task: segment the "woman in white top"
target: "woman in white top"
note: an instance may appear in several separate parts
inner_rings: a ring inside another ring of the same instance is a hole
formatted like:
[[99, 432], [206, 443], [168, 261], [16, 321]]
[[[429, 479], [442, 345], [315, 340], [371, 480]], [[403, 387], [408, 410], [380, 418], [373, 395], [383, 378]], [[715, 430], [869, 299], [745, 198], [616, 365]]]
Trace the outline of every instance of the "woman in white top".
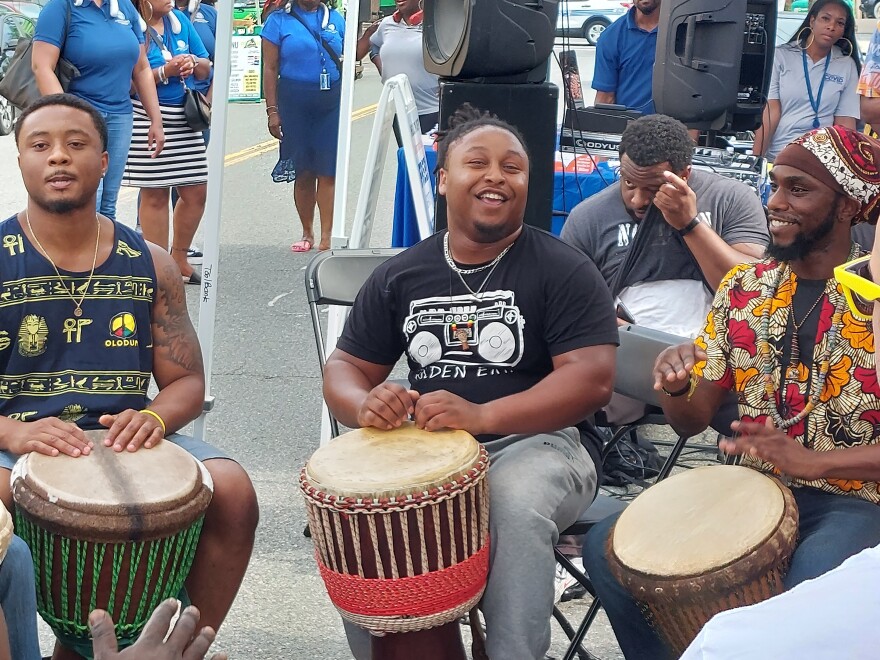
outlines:
[[763, 127], [756, 132], [754, 151], [772, 160], [792, 140], [820, 126], [841, 125], [854, 129], [859, 116], [859, 101], [857, 86], [861, 63], [855, 35], [855, 19], [849, 6], [842, 0], [818, 0], [811, 8], [799, 30], [791, 40], [776, 48], [767, 103], [763, 115]]
[[380, 73], [383, 82], [392, 76], [402, 73], [406, 74], [410, 83], [419, 115], [420, 129], [423, 134], [431, 131], [437, 124], [439, 116], [439, 82], [437, 76], [425, 71], [422, 53], [422, 13], [420, 0], [397, 0], [395, 13], [369, 26], [358, 40], [356, 54], [358, 61], [370, 51], [370, 58]]

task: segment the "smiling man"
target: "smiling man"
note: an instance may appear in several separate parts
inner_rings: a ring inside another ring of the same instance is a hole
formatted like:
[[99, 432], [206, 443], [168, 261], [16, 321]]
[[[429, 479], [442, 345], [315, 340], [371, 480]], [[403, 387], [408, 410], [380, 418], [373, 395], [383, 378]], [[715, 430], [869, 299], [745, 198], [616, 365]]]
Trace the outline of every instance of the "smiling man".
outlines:
[[[489, 454], [491, 569], [482, 605], [487, 627], [487, 650], [490, 658], [542, 659], [550, 643], [549, 619], [554, 602], [554, 542], [595, 496], [597, 446], [586, 449], [575, 426], [609, 401], [618, 336], [610, 297], [594, 265], [577, 251], [547, 233], [524, 224], [530, 162], [518, 130], [467, 105], [453, 116], [438, 148], [438, 192], [447, 199], [448, 231], [440, 232], [386, 262], [375, 271], [358, 296], [336, 351], [330, 356], [324, 372], [324, 394], [330, 409], [345, 426], [393, 429], [412, 416], [417, 426], [430, 431], [445, 428], [466, 430], [484, 442]], [[407, 357], [411, 390], [385, 380], [402, 354]]]
[[[768, 204], [771, 239], [767, 260], [738, 266], [725, 277], [714, 300], [704, 331], [695, 342], [669, 348], [658, 357], [654, 370], [655, 389], [663, 392], [663, 411], [674, 428], [688, 437], [703, 431], [730, 391], [737, 393], [740, 419], [731, 426], [739, 437], [721, 442], [722, 451], [743, 457], [743, 464], [765, 472], [776, 470], [790, 479], [799, 512], [799, 540], [785, 578], [786, 589], [825, 573], [862, 550], [880, 544], [880, 396], [875, 369], [874, 338], [869, 321], [859, 320], [849, 311], [843, 290], [833, 275], [833, 268], [854, 258], [861, 251], [850, 239], [851, 223], [877, 222], [880, 198], [880, 144], [860, 133], [838, 126], [810, 132], [781, 151], [772, 172], [774, 192]], [[593, 528], [587, 537], [584, 562], [627, 658], [663, 658], [669, 655], [636, 606], [608, 571], [605, 543], [614, 521], [612, 517]]]

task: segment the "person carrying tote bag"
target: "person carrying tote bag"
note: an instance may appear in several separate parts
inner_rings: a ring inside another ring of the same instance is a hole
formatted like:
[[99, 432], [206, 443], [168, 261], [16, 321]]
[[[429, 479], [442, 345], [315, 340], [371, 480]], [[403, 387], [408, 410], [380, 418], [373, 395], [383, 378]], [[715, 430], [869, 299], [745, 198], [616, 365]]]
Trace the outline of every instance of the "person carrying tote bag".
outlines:
[[55, 69], [63, 58], [79, 69], [80, 75], [72, 80], [67, 91], [87, 101], [100, 111], [108, 127], [108, 168], [98, 192], [97, 210], [108, 218], [115, 219], [117, 199], [131, 138], [133, 112], [129, 92], [132, 86], [136, 89], [150, 119], [146, 134], [152, 155], [158, 155], [165, 144], [158, 101], [144, 50], [144, 33], [138, 14], [130, 0], [50, 0], [41, 12], [34, 37], [32, 59], [34, 74], [41, 96], [64, 91]]
[[134, 99], [134, 129], [123, 181], [124, 185], [140, 188], [140, 197], [138, 213], [145, 240], [169, 248], [169, 205], [171, 188], [176, 188], [180, 198], [174, 209], [173, 236], [170, 246], [172, 255], [186, 284], [200, 284], [200, 275], [187, 261], [187, 253], [202, 216], [206, 200], [207, 162], [201, 128], [195, 131], [187, 121], [185, 104], [187, 95], [191, 91], [191, 79], [205, 80], [211, 76], [211, 66], [206, 49], [189, 19], [166, 0], [138, 0], [138, 8], [147, 24], [147, 56], [158, 96], [164, 131], [168, 138], [167, 146], [159, 156], [151, 158], [145, 138], [150, 120], [140, 99]]

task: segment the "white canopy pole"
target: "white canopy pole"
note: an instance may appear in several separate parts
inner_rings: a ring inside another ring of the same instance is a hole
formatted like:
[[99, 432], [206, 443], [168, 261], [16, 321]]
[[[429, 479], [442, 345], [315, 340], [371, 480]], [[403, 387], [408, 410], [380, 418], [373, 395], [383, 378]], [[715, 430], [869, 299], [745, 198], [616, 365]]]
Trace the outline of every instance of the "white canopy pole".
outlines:
[[201, 347], [205, 373], [205, 399], [202, 415], [194, 422], [194, 438], [205, 440], [206, 415], [214, 406], [214, 397], [211, 393], [212, 364], [219, 270], [219, 247], [226, 135], [233, 8], [233, 0], [217, 0], [216, 6], [217, 10], [216, 45], [214, 67], [213, 105], [211, 123], [211, 139], [207, 149], [208, 174], [207, 197], [202, 223], [203, 229], [203, 257], [198, 326], [198, 334]]
[[348, 178], [350, 155], [351, 117], [353, 109], [353, 98], [356, 57], [356, 47], [359, 23], [359, 2], [351, 0], [346, 8], [346, 20], [343, 65], [341, 76], [340, 118], [338, 130], [337, 159], [335, 182], [334, 211], [331, 245], [334, 249], [347, 247], [347, 236], [345, 232], [348, 185]]

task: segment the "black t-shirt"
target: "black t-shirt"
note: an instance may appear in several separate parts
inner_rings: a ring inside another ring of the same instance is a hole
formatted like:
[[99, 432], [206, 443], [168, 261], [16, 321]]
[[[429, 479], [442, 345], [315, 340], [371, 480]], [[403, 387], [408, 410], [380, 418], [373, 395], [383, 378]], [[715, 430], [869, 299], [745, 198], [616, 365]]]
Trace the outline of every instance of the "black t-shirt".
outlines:
[[[443, 233], [438, 233], [387, 261], [375, 270], [359, 293], [338, 344], [339, 349], [373, 364], [393, 365], [403, 353], [407, 354], [410, 385], [421, 394], [444, 389], [475, 403], [483, 403], [527, 390], [553, 371], [552, 357], [583, 347], [618, 343], [618, 333], [611, 296], [595, 265], [579, 251], [541, 230], [527, 226], [495, 268], [464, 276], [470, 288], [480, 293], [476, 298], [449, 267], [443, 255]], [[481, 285], [492, 270], [488, 283]]]

